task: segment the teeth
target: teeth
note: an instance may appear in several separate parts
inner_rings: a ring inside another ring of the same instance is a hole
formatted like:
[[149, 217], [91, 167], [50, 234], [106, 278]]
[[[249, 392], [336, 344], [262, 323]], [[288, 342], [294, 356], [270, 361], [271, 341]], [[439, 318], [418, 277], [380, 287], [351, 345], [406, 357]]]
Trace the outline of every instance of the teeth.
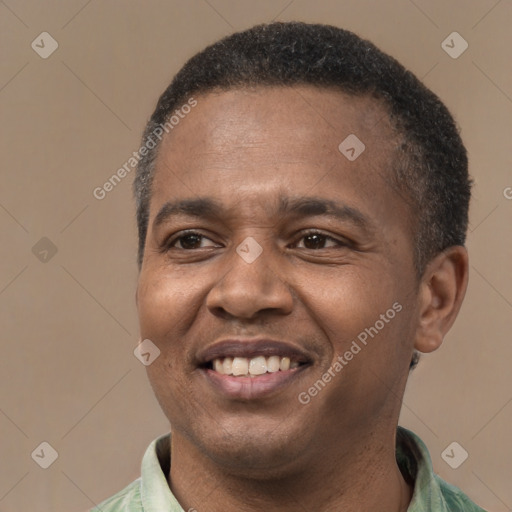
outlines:
[[280, 359], [282, 359], [278, 356], [272, 356], [267, 359], [267, 371], [271, 373], [279, 371], [280, 367]]
[[252, 358], [238, 357], [233, 358], [229, 357], [223, 358], [218, 358], [213, 361], [213, 369], [220, 374], [229, 375], [250, 377], [255, 376], [262, 375], [268, 372], [273, 373], [280, 371], [286, 371], [290, 369], [294, 369], [300, 366], [299, 362], [295, 361], [290, 361], [290, 357], [282, 357], [273, 355], [267, 358], [263, 356], [257, 356]]
[[[233, 358], [230, 357], [226, 357], [223, 362], [222, 365], [222, 370], [217, 370], [214, 364], [214, 368], [220, 373], [227, 374], [225, 375], [230, 375], [232, 372], [232, 368]], [[216, 359], [215, 361], [220, 361]]]
[[234, 376], [247, 375], [249, 366], [249, 362], [247, 358], [237, 357], [236, 356], [233, 360], [232, 367], [232, 372]]
[[283, 357], [280, 362], [280, 370], [283, 371], [287, 371], [290, 367], [290, 358], [286, 357]]
[[266, 358], [262, 356], [258, 356], [251, 359], [249, 365], [249, 373], [252, 375], [261, 375], [267, 372], [267, 365]]

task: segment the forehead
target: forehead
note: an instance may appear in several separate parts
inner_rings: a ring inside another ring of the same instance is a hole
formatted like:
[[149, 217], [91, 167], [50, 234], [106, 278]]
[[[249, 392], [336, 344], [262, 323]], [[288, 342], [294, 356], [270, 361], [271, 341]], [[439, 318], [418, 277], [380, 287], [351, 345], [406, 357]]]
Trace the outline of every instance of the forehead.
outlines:
[[275, 180], [277, 174], [292, 181], [297, 188], [313, 186], [315, 181], [333, 171], [340, 177], [349, 172], [349, 179], [363, 188], [379, 176], [389, 182], [396, 136], [384, 107], [378, 100], [370, 97], [349, 95], [336, 90], [307, 86], [295, 87], [264, 87], [237, 89], [210, 93], [196, 96], [197, 106], [164, 138], [157, 156], [153, 192], [157, 193], [174, 181], [178, 188], [196, 186], [207, 179], [210, 186], [220, 180], [235, 183], [241, 192], [256, 187], [258, 182], [268, 184]]

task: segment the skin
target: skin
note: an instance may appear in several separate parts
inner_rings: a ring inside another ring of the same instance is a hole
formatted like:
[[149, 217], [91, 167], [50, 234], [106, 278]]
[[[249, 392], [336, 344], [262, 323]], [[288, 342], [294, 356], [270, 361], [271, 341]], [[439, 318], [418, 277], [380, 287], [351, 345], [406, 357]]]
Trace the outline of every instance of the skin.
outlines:
[[[381, 105], [369, 97], [352, 97], [337, 91], [303, 86], [227, 91], [196, 96], [198, 104], [162, 142], [156, 165], [146, 246], [136, 294], [142, 336], [155, 342], [162, 354], [147, 368], [149, 379], [161, 406], [172, 425], [172, 458], [169, 485], [185, 510], [212, 511], [372, 510], [385, 512], [406, 510], [412, 494], [395, 462], [395, 433], [413, 348], [425, 353], [437, 349], [456, 317], [467, 287], [468, 263], [465, 248], [454, 246], [433, 258], [419, 281], [413, 263], [414, 220], [408, 204], [390, 183], [393, 150], [398, 140]], [[210, 386], [197, 364], [197, 354], [212, 343], [232, 336], [277, 338], [305, 348], [313, 363], [277, 393], [258, 400], [233, 400]], [[348, 349], [359, 333], [371, 326], [397, 301], [403, 308], [306, 406], [298, 402], [298, 394], [308, 390]], [[321, 213], [298, 215], [278, 211], [280, 197], [291, 200], [307, 197], [336, 201], [357, 211], [367, 220], [364, 227], [349, 219], [339, 219]], [[215, 199], [222, 208], [219, 217], [178, 215], [155, 225], [156, 215], [167, 202], [207, 197]], [[356, 134], [367, 148], [353, 163], [340, 153], [338, 145], [349, 134]], [[247, 263], [235, 252], [238, 245], [250, 235], [264, 250], [253, 263]], [[189, 228], [203, 237], [182, 236]], [[324, 236], [311, 237], [312, 229]]]

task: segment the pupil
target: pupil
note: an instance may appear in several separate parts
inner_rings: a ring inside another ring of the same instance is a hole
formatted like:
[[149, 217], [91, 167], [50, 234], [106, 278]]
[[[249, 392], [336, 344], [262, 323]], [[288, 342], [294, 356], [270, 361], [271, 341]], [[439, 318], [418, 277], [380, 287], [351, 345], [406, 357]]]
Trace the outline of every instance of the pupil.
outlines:
[[200, 246], [200, 235], [190, 234], [184, 236], [181, 241], [181, 244], [183, 248], [190, 248], [188, 249], [196, 248], [199, 244]]
[[323, 236], [316, 234], [312, 234], [314, 235], [310, 235], [306, 236], [305, 241], [305, 246], [310, 249], [316, 249], [320, 248], [323, 244], [324, 240]]

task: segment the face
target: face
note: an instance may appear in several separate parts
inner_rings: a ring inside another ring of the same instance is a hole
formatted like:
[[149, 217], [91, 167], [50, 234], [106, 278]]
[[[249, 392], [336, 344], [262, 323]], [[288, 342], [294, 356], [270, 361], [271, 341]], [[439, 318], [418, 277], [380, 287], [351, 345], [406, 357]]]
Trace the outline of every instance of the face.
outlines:
[[[278, 470], [306, 464], [330, 450], [346, 450], [358, 439], [377, 431], [394, 433], [411, 356], [416, 319], [416, 286], [409, 206], [392, 187], [393, 146], [397, 143], [384, 109], [375, 100], [312, 87], [231, 90], [197, 97], [197, 105], [164, 140], [157, 159], [144, 257], [138, 284], [137, 299], [142, 339], [150, 339], [162, 353], [147, 369], [150, 382], [175, 434], [216, 463], [234, 471]], [[356, 160], [349, 148], [347, 158], [337, 147], [351, 133], [366, 145]]]

